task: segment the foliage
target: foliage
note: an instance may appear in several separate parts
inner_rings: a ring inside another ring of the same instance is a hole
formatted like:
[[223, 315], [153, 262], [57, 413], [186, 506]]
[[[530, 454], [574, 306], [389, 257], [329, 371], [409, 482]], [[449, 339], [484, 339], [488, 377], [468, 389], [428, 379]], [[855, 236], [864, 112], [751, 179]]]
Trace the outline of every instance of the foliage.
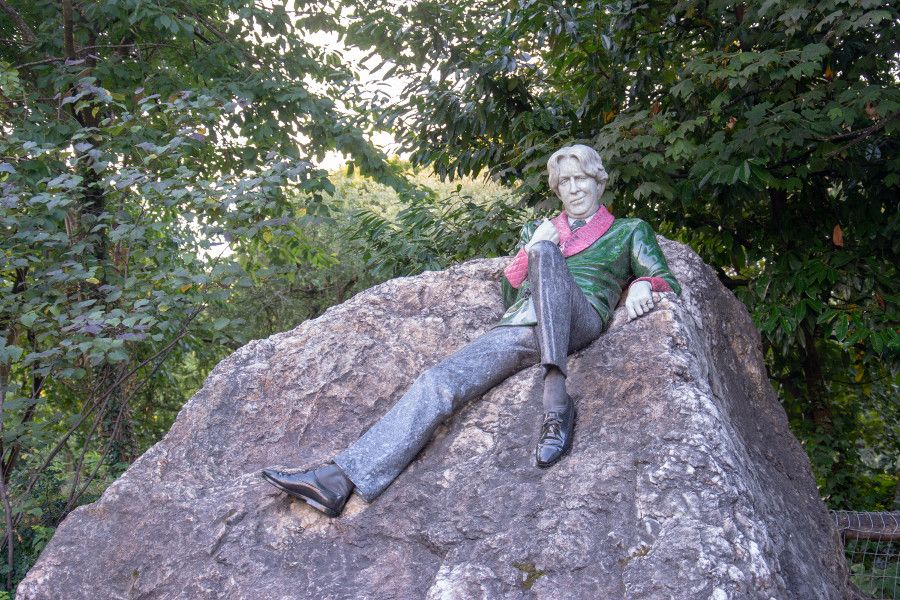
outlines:
[[770, 376], [811, 458], [823, 496], [835, 508], [889, 508], [893, 497], [881, 483], [886, 475], [896, 486], [900, 459], [900, 418], [897, 401], [898, 311], [897, 261], [900, 227], [896, 199], [899, 179], [897, 133], [900, 114], [898, 8], [882, 0], [769, 0], [753, 3], [679, 1], [583, 3], [549, 0], [508, 3], [420, 1], [395, 10], [387, 0], [356, 4], [356, 18], [345, 39], [388, 59], [388, 72], [408, 82], [404, 93], [373, 99], [383, 126], [395, 129], [416, 165], [429, 165], [446, 178], [486, 171], [506, 182], [519, 182], [524, 201], [542, 207], [552, 202], [543, 171], [548, 154], [564, 143], [580, 141], [594, 145], [606, 159], [611, 178], [606, 197], [616, 214], [646, 218], [661, 232], [691, 244], [748, 305], [763, 336]]
[[498, 185], [465, 181], [455, 185], [419, 179], [420, 184], [425, 192], [414, 200], [397, 198], [402, 202], [401, 209], [394, 214], [386, 214], [381, 207], [369, 205], [354, 214], [356, 225], [349, 235], [360, 243], [359, 248], [370, 274], [380, 280], [419, 273], [425, 270], [437, 270], [474, 257], [506, 256], [518, 240], [518, 228], [532, 216], [532, 211], [520, 207], [511, 191]]
[[[405, 175], [415, 193], [399, 193], [390, 187], [358, 174], [348, 175], [330, 174], [335, 191], [325, 196], [317, 215], [303, 214], [289, 231], [274, 234], [271, 243], [245, 248], [240, 257], [241, 262], [252, 263], [254, 274], [268, 268], [279, 274], [236, 291], [230, 303], [209, 308], [210, 318], [229, 318], [235, 340], [247, 341], [277, 333], [322, 313], [328, 307], [343, 301], [354, 293], [391, 278], [442, 268], [473, 257], [505, 255], [517, 240], [516, 228], [533, 213], [518, 206], [509, 189], [490, 182], [466, 180], [451, 184], [423, 174], [408, 171], [408, 166], [398, 162], [395, 167]], [[302, 197], [291, 200], [300, 206], [306, 205], [309, 200]], [[289, 251], [296, 244], [303, 244], [303, 251]], [[252, 321], [243, 319], [246, 314], [257, 315]]]
[[366, 116], [355, 107], [357, 80], [340, 56], [311, 43], [311, 33], [339, 29], [336, 4], [296, 3], [293, 10], [242, 0], [221, 2], [170, 0], [148, 3], [106, 0], [88, 3], [0, 0], [0, 132], [0, 460], [0, 514], [7, 590], [17, 581], [61, 518], [117, 474], [165, 431], [189, 392], [223, 353], [245, 338], [237, 314], [224, 309], [236, 296], [303, 261], [323, 269], [313, 242], [299, 234], [302, 215], [317, 214], [332, 184], [310, 160], [335, 149], [352, 157], [362, 171], [403, 190], [404, 181], [365, 140]]
[[[352, 235], [358, 225], [353, 213], [367, 208], [386, 214], [395, 213], [401, 202], [401, 194], [390, 187], [363, 176], [334, 173], [329, 175], [334, 190], [324, 195], [314, 211], [306, 210], [312, 200], [308, 194], [289, 194], [289, 200], [296, 208], [296, 217], [291, 224], [244, 245], [236, 258], [248, 272], [252, 285], [235, 290], [230, 302], [210, 307], [210, 319], [226, 319], [229, 324], [226, 328], [235, 344], [265, 337], [290, 328], [305, 320], [319, 316], [325, 309], [348, 298], [354, 293], [381, 281], [368, 272], [362, 256], [363, 244]], [[205, 373], [212, 367], [213, 362], [198, 370]]]
[[898, 577], [896, 566], [897, 561], [900, 557], [900, 544], [894, 541], [852, 540], [848, 546], [847, 559], [850, 569], [850, 580], [862, 593], [871, 598], [894, 598]]

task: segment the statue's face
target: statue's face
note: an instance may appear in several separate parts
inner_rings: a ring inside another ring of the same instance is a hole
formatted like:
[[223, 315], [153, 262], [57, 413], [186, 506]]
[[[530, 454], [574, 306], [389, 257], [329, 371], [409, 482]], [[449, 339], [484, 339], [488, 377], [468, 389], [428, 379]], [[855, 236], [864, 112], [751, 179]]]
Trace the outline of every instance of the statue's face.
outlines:
[[557, 193], [563, 204], [566, 214], [575, 219], [584, 219], [594, 214], [600, 208], [600, 198], [605, 187], [593, 177], [587, 174], [582, 170], [580, 162], [576, 159], [571, 157], [565, 157], [558, 162], [559, 174]]

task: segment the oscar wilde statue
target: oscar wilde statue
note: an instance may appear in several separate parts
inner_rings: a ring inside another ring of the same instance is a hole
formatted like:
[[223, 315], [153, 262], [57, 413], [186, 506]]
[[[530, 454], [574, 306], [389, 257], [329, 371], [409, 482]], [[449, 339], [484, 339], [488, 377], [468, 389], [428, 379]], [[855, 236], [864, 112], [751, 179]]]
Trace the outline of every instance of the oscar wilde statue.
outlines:
[[571, 145], [556, 151], [548, 161], [549, 185], [562, 202], [563, 211], [553, 219], [530, 222], [523, 227], [516, 255], [505, 270], [501, 285], [507, 311], [494, 327], [420, 375], [395, 405], [360, 438], [326, 464], [310, 471], [288, 472], [272, 468], [262, 471], [266, 481], [332, 517], [338, 516], [354, 490], [370, 503], [395, 479], [432, 436], [437, 426], [465, 403], [480, 396], [516, 372], [540, 363], [543, 371], [543, 418], [535, 452], [536, 467], [546, 468], [555, 464], [571, 450], [577, 408], [566, 390], [566, 357], [597, 339], [609, 323], [622, 292], [626, 293], [625, 307], [631, 320], [653, 309], [652, 291], [680, 293], [680, 286], [671, 273], [650, 225], [638, 219], [616, 219], [600, 202], [608, 177], [598, 153], [585, 145]]

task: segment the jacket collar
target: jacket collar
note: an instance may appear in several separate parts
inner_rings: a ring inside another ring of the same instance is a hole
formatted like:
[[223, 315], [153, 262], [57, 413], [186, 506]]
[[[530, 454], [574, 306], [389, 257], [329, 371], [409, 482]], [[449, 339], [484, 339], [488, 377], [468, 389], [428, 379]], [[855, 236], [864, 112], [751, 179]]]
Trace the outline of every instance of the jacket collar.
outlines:
[[597, 212], [589, 222], [574, 233], [571, 231], [565, 210], [551, 220], [558, 232], [560, 237], [560, 248], [564, 257], [568, 257], [585, 250], [605, 234], [615, 220], [613, 216], [602, 204]]

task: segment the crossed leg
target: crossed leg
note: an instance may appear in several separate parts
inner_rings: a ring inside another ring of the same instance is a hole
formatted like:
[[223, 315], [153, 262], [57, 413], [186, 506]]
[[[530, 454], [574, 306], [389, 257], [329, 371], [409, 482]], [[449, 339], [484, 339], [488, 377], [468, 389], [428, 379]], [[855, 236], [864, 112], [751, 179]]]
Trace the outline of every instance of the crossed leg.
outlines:
[[[584, 347], [599, 336], [603, 328], [602, 321], [575, 282], [558, 247], [550, 241], [536, 243], [529, 251], [529, 275], [538, 326], [504, 326], [491, 329], [420, 375], [396, 404], [361, 437], [333, 459], [333, 463], [312, 471], [295, 474], [269, 469], [263, 470], [263, 476], [277, 487], [304, 500], [330, 516], [338, 515], [354, 487], [369, 503], [382, 493], [430, 439], [438, 426], [463, 404], [483, 394], [516, 372], [539, 363], [545, 367], [545, 409], [559, 410], [554, 403], [562, 402], [569, 406], [565, 388], [566, 359], [568, 354]], [[547, 381], [552, 380], [556, 390], [561, 387], [562, 393], [546, 393]]]
[[334, 462], [345, 472], [362, 496], [368, 501], [372, 501], [392, 482], [432, 436], [436, 428], [460, 406], [470, 400], [481, 395], [516, 372], [537, 363], [540, 357], [532, 327], [498, 327], [487, 332], [420, 375], [397, 403], [358, 440], [334, 458]]
[[546, 410], [560, 410], [557, 406], [567, 401], [564, 384], [566, 359], [568, 354], [584, 347], [599, 336], [602, 330], [602, 321], [575, 283], [557, 246], [549, 242], [539, 242], [529, 251], [529, 272], [534, 292], [533, 299], [538, 320], [538, 326], [495, 327], [420, 375], [396, 404], [358, 440], [334, 458], [334, 462], [343, 470], [366, 500], [371, 501], [391, 483], [429, 440], [438, 426], [463, 404], [483, 394], [516, 372], [540, 362], [545, 367], [545, 377], [557, 377], [562, 380], [562, 397], [553, 394], [544, 396]]

